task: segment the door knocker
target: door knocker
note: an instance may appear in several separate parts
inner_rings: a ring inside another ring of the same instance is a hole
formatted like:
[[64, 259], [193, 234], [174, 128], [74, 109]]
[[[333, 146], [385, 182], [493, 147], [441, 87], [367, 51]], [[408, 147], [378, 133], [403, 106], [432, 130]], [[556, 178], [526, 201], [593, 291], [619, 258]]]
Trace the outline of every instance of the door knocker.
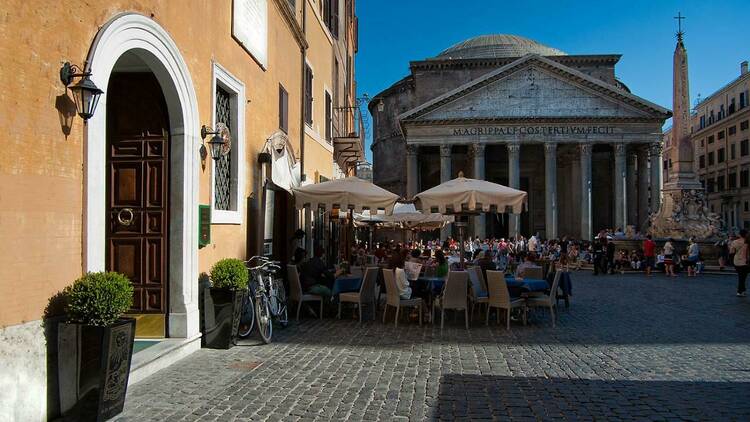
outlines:
[[133, 225], [134, 217], [134, 213], [132, 208], [124, 208], [119, 211], [117, 215], [117, 219], [120, 225], [127, 226]]

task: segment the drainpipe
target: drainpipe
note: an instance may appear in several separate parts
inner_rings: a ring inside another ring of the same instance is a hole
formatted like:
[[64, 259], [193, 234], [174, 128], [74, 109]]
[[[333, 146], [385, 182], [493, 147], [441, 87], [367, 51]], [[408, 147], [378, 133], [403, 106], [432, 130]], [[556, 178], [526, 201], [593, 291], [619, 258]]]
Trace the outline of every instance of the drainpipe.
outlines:
[[[305, 62], [306, 56], [305, 47], [301, 46], [301, 79], [300, 126], [300, 172], [301, 180], [305, 180], [305, 169], [304, 165], [305, 149], [305, 87], [306, 83], [305, 72], [306, 66]], [[302, 0], [302, 32], [306, 40], [306, 18], [307, 0]]]

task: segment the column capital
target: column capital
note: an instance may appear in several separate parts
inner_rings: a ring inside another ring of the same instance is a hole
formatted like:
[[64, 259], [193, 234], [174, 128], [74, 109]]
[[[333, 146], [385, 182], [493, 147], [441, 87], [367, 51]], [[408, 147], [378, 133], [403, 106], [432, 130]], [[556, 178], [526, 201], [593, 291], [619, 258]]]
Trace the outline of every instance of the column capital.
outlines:
[[475, 156], [480, 155], [484, 155], [486, 147], [486, 145], [479, 143], [475, 143], [471, 145], [471, 153]]
[[619, 156], [620, 155], [624, 156], [626, 154], [627, 150], [627, 145], [624, 143], [616, 143], [615, 146], [615, 154]]
[[662, 144], [659, 142], [655, 142], [648, 145], [649, 153], [649, 154], [653, 156], [657, 156], [661, 154], [662, 152]]
[[408, 144], [406, 146], [406, 151], [407, 155], [417, 155], [419, 151], [419, 147], [418, 145]]
[[518, 154], [520, 151], [520, 147], [521, 147], [520, 143], [516, 142], [513, 142], [505, 144], [509, 153], [514, 154]]
[[556, 153], [557, 149], [557, 143], [553, 142], [545, 142], [544, 145], [544, 149], [546, 154], [551, 154]]
[[580, 154], [586, 156], [591, 156], [593, 148], [593, 145], [590, 143], [583, 143], [579, 144]]
[[452, 146], [443, 144], [441, 145], [440, 146], [440, 154], [441, 158], [447, 158], [451, 156], [452, 152]]

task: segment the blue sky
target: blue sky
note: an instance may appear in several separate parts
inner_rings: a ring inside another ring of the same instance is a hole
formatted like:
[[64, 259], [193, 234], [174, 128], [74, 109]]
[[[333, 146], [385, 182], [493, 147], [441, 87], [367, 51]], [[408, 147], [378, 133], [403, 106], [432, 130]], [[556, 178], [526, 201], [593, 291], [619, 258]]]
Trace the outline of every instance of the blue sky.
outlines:
[[[623, 54], [615, 72], [634, 94], [671, 109], [672, 69], [672, 55], [675, 44], [676, 21], [672, 18], [679, 11], [688, 18], [682, 22], [689, 56], [691, 104], [699, 92], [704, 98], [739, 75], [739, 62], [750, 59], [750, 0], [714, 1], [639, 0], [633, 1], [547, 1], [463, 0], [458, 2], [445, 0], [357, 0], [357, 12], [359, 19], [359, 50], [356, 60], [356, 73], [359, 95], [366, 93], [373, 96], [408, 74], [409, 61], [432, 57], [451, 45], [477, 35], [499, 33], [520, 35], [572, 54]], [[366, 148], [368, 160], [371, 160], [369, 133]]]

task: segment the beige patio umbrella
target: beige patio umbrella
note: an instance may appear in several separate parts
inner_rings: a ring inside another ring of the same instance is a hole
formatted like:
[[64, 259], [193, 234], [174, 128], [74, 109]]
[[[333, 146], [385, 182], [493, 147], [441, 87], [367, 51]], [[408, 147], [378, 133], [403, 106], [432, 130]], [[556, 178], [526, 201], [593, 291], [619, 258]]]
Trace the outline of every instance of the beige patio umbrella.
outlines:
[[367, 181], [352, 176], [346, 178], [334, 180], [316, 184], [311, 184], [293, 189], [296, 207], [300, 209], [309, 206], [314, 209], [323, 207], [327, 210], [338, 208], [344, 210], [350, 209], [357, 213], [367, 209], [374, 210], [383, 209], [387, 215], [391, 213], [398, 196]]
[[[523, 191], [487, 181], [465, 178], [459, 172], [459, 177], [445, 182], [439, 185], [420, 193], [415, 196], [415, 205], [424, 213], [432, 213], [439, 212], [443, 214], [452, 214], [456, 216], [474, 215], [484, 212], [509, 212], [520, 215], [527, 203], [527, 193]], [[466, 223], [458, 221], [457, 225], [459, 229], [459, 239], [461, 247], [461, 268], [464, 264], [464, 231]]]

